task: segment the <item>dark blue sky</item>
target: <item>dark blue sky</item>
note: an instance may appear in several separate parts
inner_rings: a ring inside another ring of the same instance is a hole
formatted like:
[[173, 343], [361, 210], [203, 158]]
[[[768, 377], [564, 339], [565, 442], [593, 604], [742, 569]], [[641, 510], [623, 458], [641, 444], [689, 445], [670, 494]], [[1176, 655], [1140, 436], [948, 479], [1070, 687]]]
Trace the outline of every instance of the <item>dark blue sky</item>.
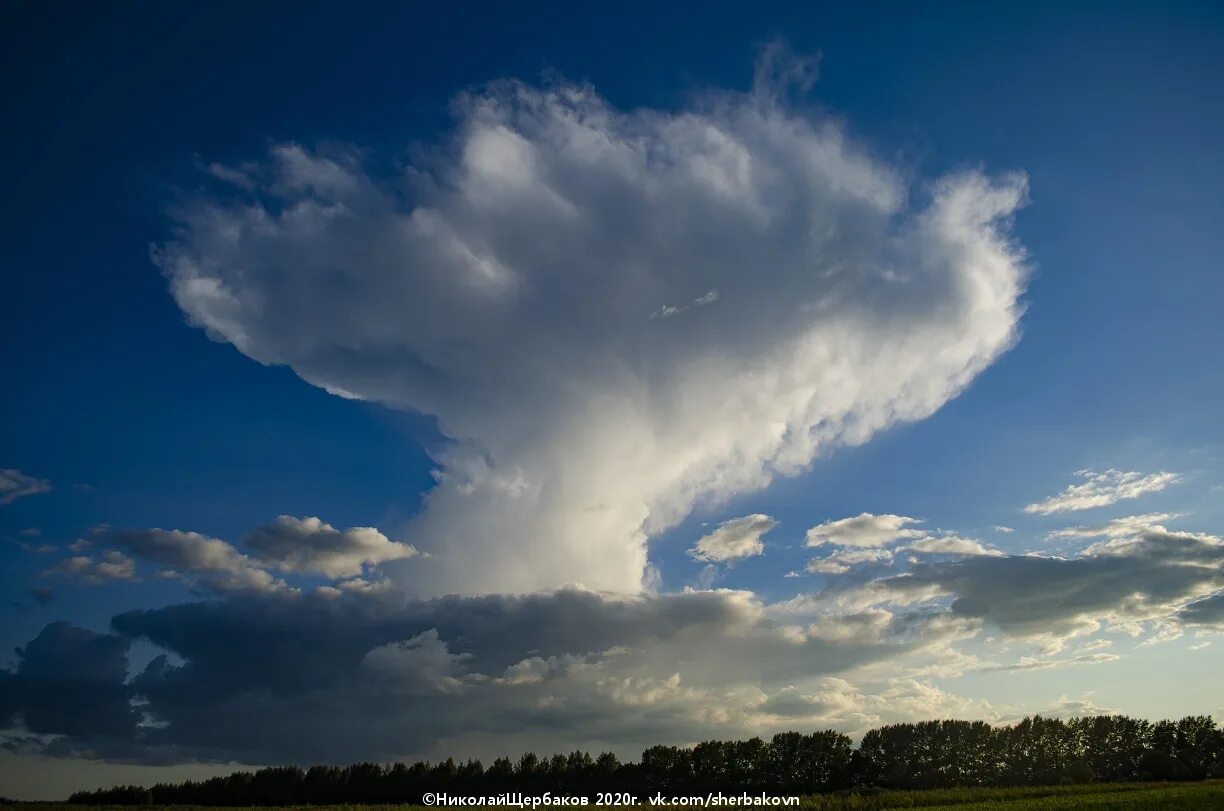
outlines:
[[[675, 109], [709, 87], [748, 90], [757, 48], [775, 38], [822, 59], [812, 99], [845, 122], [853, 137], [921, 184], [949, 170], [1026, 171], [1032, 198], [1013, 228], [1034, 267], [1020, 343], [934, 416], [818, 462], [810, 473], [691, 517], [656, 541], [651, 553], [670, 589], [693, 582], [697, 568], [685, 553], [706, 523], [758, 511], [780, 519], [777, 553], [742, 563], [738, 582], [774, 599], [796, 592], [774, 570], [802, 565], [801, 532], [813, 524], [866, 511], [921, 516], [932, 526], [986, 534], [995, 523], [1022, 530], [994, 540], [1008, 552], [1035, 547], [1051, 521], [1019, 513], [1020, 507], [1061, 490], [1079, 468], [1178, 471], [1189, 483], [1153, 497], [1141, 510], [1192, 513], [1194, 530], [1223, 532], [1224, 396], [1224, 193], [1224, 13], [1216, 3], [991, 3], [505, 4], [335, 3], [128, 3], [116, 4], [6, 3], [0, 16], [0, 380], [0, 466], [52, 481], [54, 490], [0, 506], [0, 585], [6, 598], [0, 641], [12, 649], [57, 617], [102, 631], [117, 611], [184, 599], [177, 582], [72, 589], [40, 577], [67, 544], [96, 524], [189, 529], [232, 540], [280, 514], [320, 516], [337, 526], [402, 526], [433, 482], [427, 448], [438, 442], [430, 419], [325, 394], [283, 367], [264, 367], [186, 325], [149, 253], [170, 231], [169, 209], [203, 187], [202, 165], [261, 159], [274, 142], [356, 144], [386, 167], [405, 163], [415, 144], [433, 144], [453, 126], [448, 106], [457, 92], [499, 78], [583, 80], [616, 107]], [[28, 592], [45, 584], [56, 592], [50, 605], [37, 605]], [[16, 540], [58, 547], [53, 553], [27, 553]]]

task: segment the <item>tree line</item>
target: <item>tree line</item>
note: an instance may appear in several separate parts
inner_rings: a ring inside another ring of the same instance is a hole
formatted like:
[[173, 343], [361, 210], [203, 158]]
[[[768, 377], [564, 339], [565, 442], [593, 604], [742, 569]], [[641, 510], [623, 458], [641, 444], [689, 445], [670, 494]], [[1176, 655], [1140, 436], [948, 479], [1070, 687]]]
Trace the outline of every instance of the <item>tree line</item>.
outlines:
[[830, 730], [811, 733], [785, 732], [766, 740], [708, 741], [689, 747], [655, 745], [645, 750], [638, 762], [623, 763], [609, 751], [594, 757], [583, 751], [543, 758], [529, 752], [514, 761], [502, 756], [486, 767], [478, 760], [383, 764], [363, 763], [349, 766], [273, 767], [203, 780], [147, 787], [125, 786], [74, 793], [69, 801], [76, 804], [146, 805], [263, 806], [271, 805], [419, 803], [424, 792], [444, 792], [466, 796], [520, 792], [525, 794], [588, 795], [601, 791], [671, 794], [762, 791], [775, 795], [804, 795], [857, 787], [912, 788], [1037, 785], [1148, 780], [1192, 780], [1224, 776], [1224, 731], [1207, 715], [1155, 723], [1123, 716], [1098, 716], [1064, 720], [1035, 716], [1007, 726], [954, 720], [893, 724], [870, 730], [856, 749], [847, 735]]

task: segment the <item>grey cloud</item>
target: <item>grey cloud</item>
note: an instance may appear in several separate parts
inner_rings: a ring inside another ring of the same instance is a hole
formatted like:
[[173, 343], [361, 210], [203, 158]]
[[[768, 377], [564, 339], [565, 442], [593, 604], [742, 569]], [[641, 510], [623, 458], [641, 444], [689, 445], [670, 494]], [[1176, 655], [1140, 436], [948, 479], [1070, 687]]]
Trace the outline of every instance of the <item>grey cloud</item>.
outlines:
[[315, 517], [297, 518], [282, 514], [273, 524], [259, 528], [244, 539], [245, 544], [260, 561], [286, 572], [318, 573], [336, 578], [360, 576], [366, 566], [413, 557], [419, 553], [411, 545], [394, 542], [373, 527], [356, 527], [341, 531]]
[[0, 505], [6, 505], [26, 496], [50, 492], [53, 489], [49, 480], [28, 475], [17, 469], [0, 469]]
[[117, 530], [109, 536], [109, 541], [141, 558], [169, 568], [172, 572], [188, 576], [206, 589], [221, 593], [242, 590], [271, 591], [286, 588], [285, 584], [272, 576], [227, 542], [194, 532], [154, 528], [145, 530]]
[[1189, 604], [1179, 612], [1179, 617], [1182, 622], [1193, 625], [1213, 626], [1224, 629], [1224, 591]]
[[944, 563], [918, 563], [909, 573], [871, 583], [863, 590], [868, 599], [932, 599], [944, 595], [952, 597], [951, 613], [987, 620], [1007, 632], [1020, 635], [1071, 635], [1097, 628], [1101, 622], [1140, 622], [1173, 617], [1181, 607], [1224, 586], [1224, 544], [1213, 536], [1148, 529], [1135, 536], [1096, 545], [1073, 559], [1037, 556], [973, 557]]
[[[754, 734], [782, 722], [759, 709], [768, 697], [787, 687], [920, 648], [946, 636], [946, 628], [911, 619], [893, 626], [887, 612], [875, 612], [845, 627], [831, 621], [806, 627], [772, 620], [750, 593], [725, 591], [622, 597], [573, 590], [526, 596], [455, 597], [409, 602], [388, 593], [330, 595], [250, 592], [219, 599], [118, 615], [111, 625], [120, 639], [144, 639], [182, 659], [178, 666], [161, 656], [121, 690], [150, 722], [124, 736], [81, 729], [59, 744], [74, 751], [133, 760], [234, 760], [251, 763], [375, 759], [426, 754], [443, 745], [510, 750], [544, 739], [552, 746], [613, 745], [628, 754], [657, 741], [684, 742], [715, 734]], [[107, 673], [120, 674], [122, 662], [106, 649]]]
[[136, 579], [135, 560], [115, 550], [111, 550], [97, 558], [86, 556], [74, 556], [62, 560], [44, 572], [44, 576], [63, 576], [93, 585], [98, 585], [113, 581], [126, 581]]
[[134, 734], [138, 718], [129, 704], [127, 661], [129, 639], [111, 634], [98, 634], [60, 621], [49, 625], [23, 649], [17, 649], [18, 662], [14, 670], [0, 670], [0, 726], [7, 727], [19, 722], [27, 731], [42, 735], [61, 735], [97, 741], [127, 740]]

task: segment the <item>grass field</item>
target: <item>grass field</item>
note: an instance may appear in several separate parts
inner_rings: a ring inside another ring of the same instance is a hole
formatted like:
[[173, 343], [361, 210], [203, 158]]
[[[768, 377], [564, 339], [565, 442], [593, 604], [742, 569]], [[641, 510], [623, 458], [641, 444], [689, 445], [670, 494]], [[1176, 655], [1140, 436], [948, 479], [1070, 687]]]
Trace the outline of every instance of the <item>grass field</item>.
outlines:
[[[1172, 809], [1176, 811], [1224, 810], [1224, 779], [1197, 783], [1143, 783], [1011, 788], [993, 788], [939, 789], [919, 791], [887, 791], [803, 797], [801, 811], [871, 811], [887, 809], [928, 809], [955, 808], [961, 811], [1051, 811], [1063, 809], [1092, 809], [1096, 811], [1139, 811], [1143, 809]], [[3, 807], [17, 811], [129, 811], [138, 808], [154, 811], [154, 807], [110, 806], [82, 806], [48, 803], [19, 803]], [[312, 811], [362, 811], [367, 808], [382, 811], [437, 811], [419, 806], [348, 806], [314, 806]], [[177, 811], [218, 811], [218, 809], [193, 806], [172, 806]], [[282, 808], [248, 809], [254, 811], [286, 811]]]
[[937, 789], [921, 791], [884, 791], [873, 794], [854, 794], [805, 797], [801, 807], [811, 811], [872, 811], [876, 809], [933, 809], [954, 807], [961, 811], [1019, 811], [1054, 809], [1081, 809], [1135, 811], [1142, 809], [1224, 809], [1224, 781], [1217, 780], [1198, 783], [1147, 783], [1008, 788], [987, 788]]

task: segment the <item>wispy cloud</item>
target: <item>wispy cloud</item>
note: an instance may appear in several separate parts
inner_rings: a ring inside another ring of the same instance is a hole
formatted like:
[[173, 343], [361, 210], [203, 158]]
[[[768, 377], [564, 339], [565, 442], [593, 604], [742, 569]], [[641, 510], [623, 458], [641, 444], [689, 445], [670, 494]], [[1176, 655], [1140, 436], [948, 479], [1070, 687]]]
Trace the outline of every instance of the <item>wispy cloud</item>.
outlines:
[[1133, 535], [1143, 530], [1151, 528], [1159, 528], [1166, 522], [1179, 518], [1181, 514], [1167, 513], [1150, 513], [1146, 514], [1115, 518], [1103, 524], [1070, 527], [1051, 531], [1045, 536], [1050, 539], [1088, 539], [1101, 537], [1110, 538], [1119, 538]]
[[711, 304], [717, 301], [719, 297], [719, 291], [716, 289], [712, 289], [703, 295], [696, 298], [686, 305], [664, 305], [651, 314], [651, 318], [667, 318], [693, 309]]
[[1158, 492], [1183, 479], [1179, 474], [1168, 472], [1145, 474], [1139, 472], [1110, 469], [1100, 473], [1089, 470], [1082, 470], [1075, 473], [1085, 481], [1070, 485], [1058, 494], [1038, 502], [1027, 505], [1024, 509], [1026, 513], [1046, 515], [1108, 506], [1122, 500], [1134, 499], [1148, 493]]
[[49, 480], [28, 475], [19, 470], [11, 469], [0, 469], [0, 505], [6, 505], [26, 496], [47, 493], [53, 489]]

